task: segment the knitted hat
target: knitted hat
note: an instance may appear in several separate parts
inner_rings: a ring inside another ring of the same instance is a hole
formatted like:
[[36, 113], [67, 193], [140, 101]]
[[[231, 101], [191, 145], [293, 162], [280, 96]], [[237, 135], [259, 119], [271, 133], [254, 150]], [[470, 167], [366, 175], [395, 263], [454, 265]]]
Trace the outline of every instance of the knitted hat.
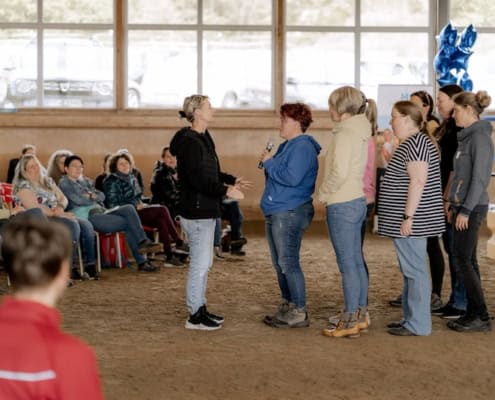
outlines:
[[451, 98], [456, 94], [460, 93], [464, 91], [459, 85], [453, 84], [449, 84], [439, 88], [439, 91], [444, 93], [450, 97]]

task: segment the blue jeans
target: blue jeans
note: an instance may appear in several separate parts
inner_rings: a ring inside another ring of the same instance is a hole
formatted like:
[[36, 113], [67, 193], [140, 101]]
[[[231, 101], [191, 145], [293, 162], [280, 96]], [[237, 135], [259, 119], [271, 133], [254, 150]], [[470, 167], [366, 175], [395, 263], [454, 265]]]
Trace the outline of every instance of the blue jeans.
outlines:
[[193, 220], [180, 217], [180, 222], [183, 230], [187, 236], [189, 244], [189, 250], [190, 262], [186, 292], [186, 301], [188, 310], [191, 315], [196, 313], [200, 307], [206, 304], [206, 292], [208, 272], [212, 265], [213, 261], [213, 246], [215, 227], [215, 219], [197, 219]]
[[125, 205], [107, 214], [91, 214], [89, 217], [89, 221], [93, 226], [96, 231], [103, 233], [112, 233], [124, 231], [125, 233], [127, 242], [136, 261], [139, 264], [143, 263], [147, 259], [138, 251], [138, 246], [140, 242], [146, 239], [146, 235], [143, 229], [138, 215], [133, 205]]
[[364, 263], [361, 245], [361, 241], [362, 237], [361, 228], [366, 216], [367, 207], [365, 197], [341, 203], [332, 204], [326, 207], [327, 225], [331, 242], [336, 253], [337, 263], [342, 276], [342, 282], [344, 298], [345, 312], [353, 312], [357, 311], [359, 307], [366, 307], [368, 304], [368, 274]]
[[446, 230], [442, 236], [445, 251], [447, 252], [448, 256], [449, 265], [451, 281], [451, 294], [448, 303], [455, 308], [461, 310], [466, 310], [467, 304], [466, 290], [464, 284], [461, 271], [457, 271], [454, 265], [452, 254], [453, 254], [454, 229], [451, 223], [446, 223]]
[[92, 264], [96, 264], [95, 232], [92, 225], [88, 220], [77, 218], [77, 221], [80, 227], [80, 242], [83, 255], [83, 260], [85, 265]]
[[271, 254], [272, 263], [277, 274], [278, 283], [281, 291], [282, 299], [293, 304], [298, 308], [304, 308], [306, 304], [305, 281], [300, 262], [300, 248], [302, 239], [304, 232], [311, 222], [314, 215], [314, 209], [311, 201], [294, 209], [267, 216], [265, 225], [266, 229], [266, 235]]
[[[486, 209], [480, 211], [472, 211], [469, 217], [467, 230], [459, 231], [454, 228], [453, 235], [453, 250], [452, 257], [455, 270], [457, 274], [461, 276], [466, 291], [467, 299], [467, 306], [466, 313], [471, 316], [476, 316], [484, 320], [489, 318], [487, 308], [481, 283], [479, 267], [477, 259], [477, 247], [479, 231], [481, 225], [486, 215]], [[456, 212], [453, 213], [453, 222], [457, 216]]]
[[427, 267], [426, 238], [415, 238], [406, 237], [402, 238], [394, 238], [394, 243], [396, 250], [400, 268], [404, 280], [402, 298], [403, 318], [402, 325], [417, 335], [427, 335], [431, 334], [431, 314], [430, 305], [431, 289], [430, 276]]

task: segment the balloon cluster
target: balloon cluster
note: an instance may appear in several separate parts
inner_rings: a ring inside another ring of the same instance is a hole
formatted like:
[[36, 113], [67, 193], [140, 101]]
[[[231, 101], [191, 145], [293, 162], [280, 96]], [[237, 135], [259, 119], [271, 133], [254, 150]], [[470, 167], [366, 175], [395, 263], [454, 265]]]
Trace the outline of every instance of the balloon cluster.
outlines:
[[440, 87], [450, 84], [456, 84], [462, 87], [466, 91], [472, 91], [473, 83], [467, 71], [468, 67], [468, 60], [472, 53], [471, 49], [475, 42], [477, 37], [477, 32], [472, 24], [465, 28], [459, 37], [458, 33], [455, 27], [449, 22], [441, 31], [437, 37], [438, 51], [435, 57], [434, 64], [437, 74], [437, 81]]

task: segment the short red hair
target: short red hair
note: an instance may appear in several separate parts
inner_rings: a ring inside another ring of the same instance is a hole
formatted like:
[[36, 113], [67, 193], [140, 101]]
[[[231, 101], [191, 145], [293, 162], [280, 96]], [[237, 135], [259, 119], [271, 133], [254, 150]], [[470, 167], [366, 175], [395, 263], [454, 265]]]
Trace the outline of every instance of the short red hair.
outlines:
[[281, 117], [286, 116], [294, 120], [299, 122], [301, 127], [302, 132], [305, 132], [312, 122], [313, 122], [312, 117], [311, 109], [306, 104], [300, 103], [284, 103], [280, 108], [280, 113]]

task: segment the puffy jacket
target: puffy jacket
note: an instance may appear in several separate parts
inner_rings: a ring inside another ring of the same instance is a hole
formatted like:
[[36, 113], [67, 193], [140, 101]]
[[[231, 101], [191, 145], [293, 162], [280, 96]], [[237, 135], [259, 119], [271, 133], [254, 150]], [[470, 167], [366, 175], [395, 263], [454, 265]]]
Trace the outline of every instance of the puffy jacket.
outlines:
[[152, 194], [151, 203], [164, 205], [168, 207], [174, 217], [177, 213], [172, 210], [177, 210], [180, 200], [179, 184], [177, 176], [177, 170], [169, 167], [160, 161], [157, 161], [154, 167], [150, 187]]
[[490, 122], [486, 121], [478, 121], [460, 131], [457, 136], [458, 140], [458, 147], [457, 152], [454, 158], [454, 172], [450, 189], [449, 198], [450, 203], [455, 207], [459, 208], [459, 212], [469, 216], [476, 206], [485, 206], [489, 203], [489, 198], [487, 190], [489, 184], [492, 168], [494, 150], [491, 137], [492, 131], [492, 126]]
[[208, 131], [204, 133], [198, 133], [189, 126], [178, 131], [172, 139], [170, 147], [171, 154], [177, 157], [178, 169], [178, 175], [181, 186], [180, 194], [179, 215], [188, 219], [207, 219], [220, 217], [220, 205], [222, 197], [226, 194], [228, 187], [224, 184], [233, 185], [236, 179], [234, 176], [221, 172], [218, 159], [213, 141]]
[[103, 183], [103, 188], [105, 196], [105, 203], [108, 208], [129, 204], [136, 206], [137, 204], [141, 203], [142, 190], [136, 178], [133, 174], [125, 175], [118, 172], [108, 174]]

